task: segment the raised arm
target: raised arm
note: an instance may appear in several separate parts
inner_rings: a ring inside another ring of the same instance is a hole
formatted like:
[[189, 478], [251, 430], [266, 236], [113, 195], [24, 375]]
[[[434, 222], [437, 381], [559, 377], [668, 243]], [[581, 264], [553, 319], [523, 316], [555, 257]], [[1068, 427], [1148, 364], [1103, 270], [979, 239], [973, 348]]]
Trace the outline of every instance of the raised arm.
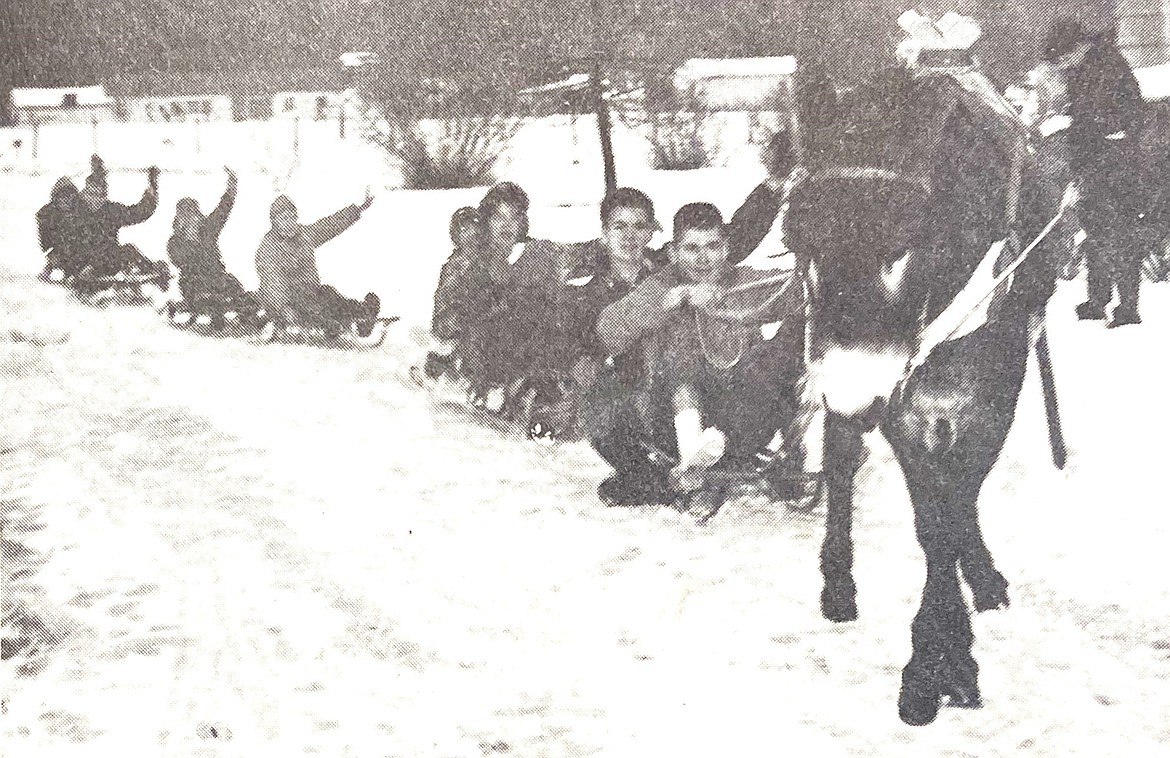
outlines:
[[333, 214], [308, 225], [304, 229], [304, 234], [306, 239], [312, 247], [316, 248], [339, 235], [359, 220], [363, 211], [367, 209], [373, 202], [373, 198], [368, 191], [365, 200], [361, 205], [351, 205]]
[[148, 186], [139, 202], [131, 206], [118, 203], [110, 203], [115, 222], [118, 227], [130, 226], [144, 222], [152, 216], [157, 207], [158, 195], [158, 182], [159, 168], [152, 166], [147, 170]]
[[225, 191], [216, 207], [208, 216], [206, 222], [206, 227], [212, 238], [218, 238], [234, 206], [238, 189], [238, 181], [235, 173], [230, 168], [224, 167], [227, 175], [227, 183]]

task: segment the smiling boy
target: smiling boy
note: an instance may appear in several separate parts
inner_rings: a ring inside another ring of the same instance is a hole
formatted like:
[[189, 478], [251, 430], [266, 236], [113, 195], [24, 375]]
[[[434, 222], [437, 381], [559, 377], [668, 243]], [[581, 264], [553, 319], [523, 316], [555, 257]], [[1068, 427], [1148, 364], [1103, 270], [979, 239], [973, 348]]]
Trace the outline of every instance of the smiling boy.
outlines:
[[[615, 468], [615, 474], [598, 488], [602, 499], [613, 505], [669, 501], [677, 492], [693, 490], [701, 484], [703, 471], [725, 458], [737, 461], [749, 460], [787, 423], [796, 405], [796, 386], [801, 372], [802, 322], [801, 300], [794, 288], [776, 281], [774, 273], [732, 266], [729, 232], [718, 209], [708, 203], [691, 203], [675, 214], [669, 264], [601, 312], [596, 333], [610, 355], [628, 355], [635, 345], [651, 375], [649, 390], [623, 411], [620, 436], [593, 440], [596, 448]], [[668, 473], [648, 455], [636, 453], [640, 442], [675, 459]], [[778, 333], [766, 341], [759, 327], [778, 321]]]

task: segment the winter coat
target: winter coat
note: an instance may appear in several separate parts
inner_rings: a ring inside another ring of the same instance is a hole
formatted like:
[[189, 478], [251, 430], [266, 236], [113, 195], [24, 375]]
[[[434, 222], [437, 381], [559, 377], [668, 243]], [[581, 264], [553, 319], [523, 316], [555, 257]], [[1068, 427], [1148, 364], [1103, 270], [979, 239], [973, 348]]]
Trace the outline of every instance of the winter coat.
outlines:
[[148, 188], [138, 203], [131, 206], [107, 200], [95, 210], [83, 201], [79, 202], [71, 224], [73, 237], [78, 249], [78, 253], [85, 263], [93, 265], [97, 268], [110, 268], [101, 264], [119, 260], [119, 232], [121, 228], [141, 223], [152, 216], [157, 206], [157, 194]]
[[464, 328], [462, 316], [464, 305], [464, 288], [468, 286], [466, 280], [472, 265], [472, 261], [467, 251], [455, 249], [442, 267], [434, 296], [431, 326], [432, 333], [438, 340], [453, 340], [462, 336]]
[[764, 339], [760, 327], [769, 323], [803, 318], [803, 302], [797, 287], [780, 284], [743, 289], [746, 285], [775, 279], [777, 272], [738, 267], [732, 267], [718, 285], [719, 295], [713, 303], [701, 309], [688, 305], [666, 310], [663, 300], [671, 289], [688, 283], [673, 264], [641, 281], [627, 296], [606, 307], [599, 316], [596, 329], [601, 343], [610, 355], [640, 354], [646, 376], [673, 371], [684, 374], [705, 365], [718, 370], [731, 368]]
[[1144, 103], [1138, 83], [1128, 62], [1113, 45], [1098, 44], [1090, 47], [1080, 64], [1068, 72], [1067, 93], [1070, 105], [1071, 126], [1068, 131], [1069, 162], [1074, 174], [1083, 175], [1102, 168], [1120, 154], [1129, 154], [1137, 150], [1141, 134]]
[[259, 282], [258, 296], [263, 306], [271, 313], [280, 313], [286, 308], [315, 301], [322, 286], [315, 258], [315, 249], [339, 235], [359, 220], [361, 212], [357, 205], [351, 205], [309, 225], [301, 225], [292, 237], [281, 236], [274, 228], [266, 233], [259, 246], [256, 255], [256, 265]]
[[[219, 247], [219, 237], [235, 203], [236, 189], [233, 183], [224, 193], [214, 210], [201, 220], [196, 241], [176, 232], [169, 240], [167, 248], [170, 259], [180, 269], [180, 285], [186, 297], [196, 293], [206, 283], [216, 284], [228, 274]], [[218, 290], [216, 285], [209, 289]]]

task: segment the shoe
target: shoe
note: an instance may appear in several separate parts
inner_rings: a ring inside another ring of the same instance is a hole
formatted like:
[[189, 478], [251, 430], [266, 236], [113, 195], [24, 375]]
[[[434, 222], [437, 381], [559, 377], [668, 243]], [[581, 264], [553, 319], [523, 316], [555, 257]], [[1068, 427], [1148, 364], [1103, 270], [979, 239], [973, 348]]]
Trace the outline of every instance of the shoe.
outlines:
[[1075, 312], [1079, 320], [1105, 320], [1105, 307], [1089, 300], [1076, 306]]
[[269, 320], [259, 329], [258, 340], [262, 343], [271, 343], [276, 339], [278, 329], [275, 321]]
[[1123, 308], [1119, 306], [1114, 311], [1111, 319], [1106, 326], [1111, 329], [1127, 325], [1134, 325], [1142, 323], [1141, 317], [1136, 308]]
[[357, 320], [355, 324], [357, 336], [363, 338], [369, 337], [372, 332], [381, 308], [380, 298], [374, 293], [370, 292], [365, 297], [363, 301], [363, 317]]
[[616, 474], [602, 481], [598, 488], [598, 497], [609, 507], [626, 507], [644, 505], [668, 505], [673, 503], [676, 499], [663, 477], [652, 475]]
[[450, 356], [444, 355], [432, 351], [427, 353], [423, 368], [425, 376], [432, 380], [436, 380], [444, 374], [454, 370]]

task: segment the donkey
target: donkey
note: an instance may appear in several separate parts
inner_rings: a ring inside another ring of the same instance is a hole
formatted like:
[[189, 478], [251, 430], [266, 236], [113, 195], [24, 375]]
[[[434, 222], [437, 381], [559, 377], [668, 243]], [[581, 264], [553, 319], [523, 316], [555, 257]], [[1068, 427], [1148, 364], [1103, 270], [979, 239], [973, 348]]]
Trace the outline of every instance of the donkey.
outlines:
[[[808, 305], [807, 345], [809, 368], [827, 407], [825, 462], [827, 521], [821, 555], [823, 616], [838, 623], [857, 618], [851, 529], [854, 479], [860, 466], [863, 433], [878, 426], [886, 436], [904, 473], [927, 570], [920, 608], [912, 624], [912, 655], [902, 674], [898, 713], [905, 723], [919, 726], [934, 721], [943, 702], [960, 708], [981, 706], [970, 615], [960, 588], [960, 573], [972, 592], [976, 612], [1009, 605], [1008, 587], [982, 538], [977, 511], [978, 495], [1003, 446], [1014, 417], [1027, 359], [1056, 279], [1056, 265], [1042, 240], [1057, 204], [1056, 190], [1029, 160], [1023, 127], [980, 75], [975, 72], [914, 75], [901, 71], [877, 79], [835, 110], [830, 122], [805, 125], [809, 177], [791, 193], [785, 233], [805, 282]], [[965, 297], [979, 306], [977, 324], [936, 335], [954, 315], [952, 304]], [[970, 296], [971, 283], [988, 272], [1003, 277], [987, 298]]]

